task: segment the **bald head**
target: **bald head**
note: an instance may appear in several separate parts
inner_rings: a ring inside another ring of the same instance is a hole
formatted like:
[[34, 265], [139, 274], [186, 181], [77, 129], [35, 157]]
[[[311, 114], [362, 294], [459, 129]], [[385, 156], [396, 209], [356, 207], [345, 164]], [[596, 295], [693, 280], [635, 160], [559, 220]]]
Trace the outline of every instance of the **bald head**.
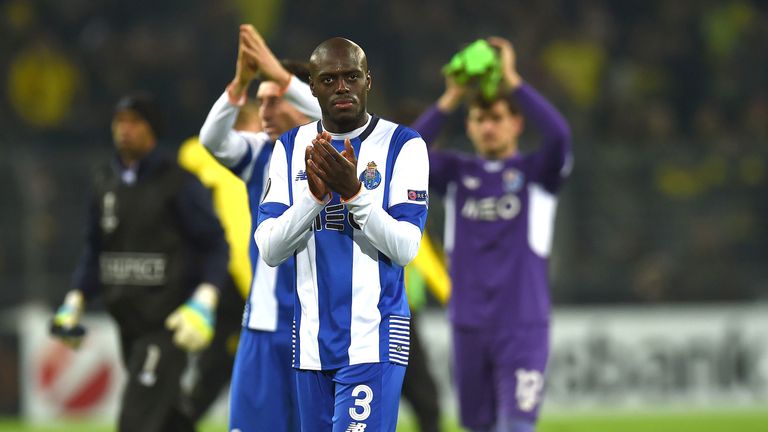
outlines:
[[345, 38], [338, 37], [334, 37], [323, 42], [315, 48], [310, 57], [310, 71], [314, 76], [318, 63], [324, 61], [329, 58], [335, 58], [339, 59], [346, 58], [351, 58], [358, 62], [363, 66], [363, 70], [367, 72], [368, 67], [366, 54], [362, 48], [354, 42]]
[[337, 37], [322, 42], [313, 52], [310, 58], [310, 87], [314, 96], [318, 99], [323, 115], [323, 125], [328, 131], [341, 133], [350, 131], [365, 124], [368, 118], [367, 111], [367, 94], [371, 87], [371, 79], [368, 69], [367, 58], [362, 48], [348, 39]]

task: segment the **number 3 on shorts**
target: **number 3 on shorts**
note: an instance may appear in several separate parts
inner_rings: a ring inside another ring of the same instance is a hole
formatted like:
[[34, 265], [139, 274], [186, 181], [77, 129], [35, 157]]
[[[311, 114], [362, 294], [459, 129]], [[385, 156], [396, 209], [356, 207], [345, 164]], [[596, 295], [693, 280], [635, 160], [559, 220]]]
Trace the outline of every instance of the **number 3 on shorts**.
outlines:
[[[361, 384], [355, 387], [352, 392], [352, 397], [355, 398], [354, 405], [362, 408], [362, 412], [358, 412], [358, 409], [354, 407], [349, 408], [349, 414], [352, 419], [356, 421], [362, 421], [367, 419], [371, 413], [371, 408], [370, 403], [373, 399], [373, 391], [369, 386]], [[363, 397], [357, 397], [362, 393]]]

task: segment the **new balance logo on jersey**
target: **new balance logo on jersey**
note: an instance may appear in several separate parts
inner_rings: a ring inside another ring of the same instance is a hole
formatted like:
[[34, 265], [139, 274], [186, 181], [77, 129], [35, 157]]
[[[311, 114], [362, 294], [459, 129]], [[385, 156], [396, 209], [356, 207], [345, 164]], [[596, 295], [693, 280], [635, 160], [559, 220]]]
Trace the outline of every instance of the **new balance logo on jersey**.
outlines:
[[365, 423], [353, 422], [352, 421], [346, 431], [347, 432], [364, 432], [367, 426]]
[[307, 175], [305, 171], [300, 169], [296, 176], [295, 180], [297, 181], [302, 180], [307, 180]]
[[462, 216], [467, 219], [485, 221], [510, 220], [519, 214], [521, 206], [519, 198], [514, 194], [508, 194], [501, 197], [488, 197], [480, 199], [468, 198], [465, 202], [461, 212]]

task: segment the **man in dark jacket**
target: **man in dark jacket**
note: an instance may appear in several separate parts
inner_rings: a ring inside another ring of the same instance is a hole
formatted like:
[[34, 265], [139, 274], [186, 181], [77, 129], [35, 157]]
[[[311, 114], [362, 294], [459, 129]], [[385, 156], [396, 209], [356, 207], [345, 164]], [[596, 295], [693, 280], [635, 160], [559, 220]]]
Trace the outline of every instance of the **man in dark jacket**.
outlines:
[[151, 96], [143, 93], [125, 96], [118, 102], [112, 122], [112, 132], [117, 154], [114, 159], [97, 170], [93, 181], [85, 250], [74, 276], [74, 289], [70, 291], [53, 319], [52, 333], [73, 347], [78, 346], [84, 332], [78, 321], [86, 301], [98, 294], [119, 326], [123, 360], [128, 374], [119, 420], [119, 431], [193, 431], [193, 422], [179, 410], [180, 377], [187, 364], [187, 353], [201, 350], [209, 344], [213, 334], [219, 288], [227, 277], [228, 250], [223, 231], [213, 209], [210, 195], [196, 177], [179, 167], [173, 155], [165, 155], [156, 143], [162, 131], [162, 118]]

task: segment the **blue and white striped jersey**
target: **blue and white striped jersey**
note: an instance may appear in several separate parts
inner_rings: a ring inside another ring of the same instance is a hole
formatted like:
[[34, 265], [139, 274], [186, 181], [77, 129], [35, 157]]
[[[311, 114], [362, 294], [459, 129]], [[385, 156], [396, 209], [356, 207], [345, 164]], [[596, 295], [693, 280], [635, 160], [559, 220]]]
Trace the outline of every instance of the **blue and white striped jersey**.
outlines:
[[[252, 221], [251, 232], [255, 231], [258, 219], [258, 207], [262, 197], [268, 173], [268, 165], [274, 146], [268, 135], [263, 132], [255, 133], [232, 130], [239, 111], [239, 106], [230, 102], [227, 92], [224, 92], [212, 108], [201, 130], [200, 140], [216, 159], [228, 168], [245, 182], [249, 199], [249, 205]], [[295, 271], [293, 260], [289, 259], [279, 267], [270, 267], [260, 258], [260, 254], [252, 235], [249, 250], [250, 259], [253, 269], [253, 277], [243, 317], [243, 325], [251, 329], [265, 331], [290, 331], [293, 313], [293, 301], [295, 286], [294, 275]], [[292, 79], [284, 97], [302, 112], [312, 118], [320, 118], [319, 106], [306, 84], [297, 79]]]
[[[293, 314], [293, 299], [295, 287], [293, 275], [295, 271], [293, 258], [288, 260], [278, 267], [270, 267], [262, 260], [253, 236], [250, 237], [249, 254], [253, 270], [253, 277], [243, 316], [243, 326], [256, 330], [269, 331], [287, 331], [290, 327]], [[255, 133], [240, 132], [239, 134], [248, 146], [246, 153], [236, 165], [230, 168], [234, 174], [242, 178], [245, 183], [249, 199], [249, 205], [251, 216], [251, 232], [255, 231], [258, 220], [258, 204], [261, 200], [268, 175], [268, 164], [275, 145], [264, 132]]]
[[264, 260], [271, 265], [277, 265], [286, 260], [295, 259], [297, 288], [294, 319], [294, 367], [312, 370], [329, 370], [356, 364], [386, 362], [407, 364], [409, 348], [409, 310], [403, 282], [403, 268], [416, 254], [426, 219], [429, 166], [426, 144], [415, 131], [371, 115], [366, 125], [347, 134], [332, 134], [332, 146], [343, 151], [345, 138], [350, 138], [357, 157], [357, 169], [362, 185], [360, 193], [344, 203], [336, 193], [326, 202], [320, 202], [310, 193], [305, 170], [305, 149], [322, 129], [321, 121], [294, 129], [283, 135], [275, 145], [270, 164], [268, 189], [259, 211], [259, 224], [255, 236]]

